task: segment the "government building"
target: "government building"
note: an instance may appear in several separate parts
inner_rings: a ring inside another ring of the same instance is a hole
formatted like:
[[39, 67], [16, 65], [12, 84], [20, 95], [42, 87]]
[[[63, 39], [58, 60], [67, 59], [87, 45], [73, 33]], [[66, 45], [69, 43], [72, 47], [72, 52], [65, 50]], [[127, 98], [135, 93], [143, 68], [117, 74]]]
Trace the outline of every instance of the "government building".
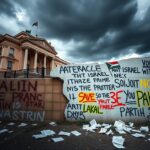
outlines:
[[[22, 75], [22, 73], [27, 73], [27, 75], [38, 76], [42, 75], [43, 74], [45, 76], [49, 76], [50, 71], [54, 68], [60, 65], [65, 65], [69, 63], [58, 57], [55, 48], [48, 42], [44, 39], [42, 38], [36, 37], [26, 32], [23, 31], [14, 36], [8, 34], [2, 35], [0, 35], [0, 74], [5, 73], [4, 76], [5, 76], [11, 77], [13, 75], [10, 72], [13, 73], [14, 76], [18, 77]], [[10, 75], [8, 76], [8, 71]]]

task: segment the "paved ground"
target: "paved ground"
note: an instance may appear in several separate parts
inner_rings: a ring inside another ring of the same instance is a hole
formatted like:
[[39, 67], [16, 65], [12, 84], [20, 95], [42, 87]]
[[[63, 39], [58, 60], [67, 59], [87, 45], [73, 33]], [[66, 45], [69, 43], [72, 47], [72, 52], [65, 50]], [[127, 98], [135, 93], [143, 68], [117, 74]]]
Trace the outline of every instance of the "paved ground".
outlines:
[[[24, 127], [18, 127], [18, 125], [22, 122], [15, 122], [15, 125], [9, 126], [8, 123], [10, 122], [1, 122], [0, 125], [0, 130], [5, 129], [3, 128], [10, 130], [8, 131], [10, 132], [1, 133], [0, 136], [0, 150], [53, 150], [113, 150], [117, 149], [113, 146], [112, 141], [112, 139], [113, 135], [99, 134], [99, 129], [94, 132], [86, 131], [82, 129], [82, 125], [77, 124], [73, 123], [72, 124], [66, 123], [57, 123], [57, 126], [52, 126], [48, 124], [50, 123], [41, 123], [34, 127], [31, 123], [27, 123], [28, 125]], [[126, 150], [149, 150], [150, 148], [150, 141], [147, 140], [150, 138], [150, 132], [146, 134], [146, 138], [136, 138], [132, 136], [128, 133], [124, 135], [121, 135], [125, 138], [125, 142], [124, 145]], [[76, 130], [82, 134], [80, 136], [76, 136], [72, 134], [69, 136], [62, 136], [65, 140], [58, 143], [54, 143], [51, 139], [51, 136], [39, 139], [38, 140], [33, 138], [32, 135], [40, 133], [41, 130], [45, 130], [46, 129], [50, 129], [56, 132], [56, 135], [52, 137], [58, 137], [58, 132], [62, 130], [63, 131], [69, 132], [75, 130]], [[119, 133], [115, 132], [114, 135], [120, 135]], [[139, 129], [139, 126], [137, 126], [136, 129]], [[12, 134], [10, 131], [13, 131]]]

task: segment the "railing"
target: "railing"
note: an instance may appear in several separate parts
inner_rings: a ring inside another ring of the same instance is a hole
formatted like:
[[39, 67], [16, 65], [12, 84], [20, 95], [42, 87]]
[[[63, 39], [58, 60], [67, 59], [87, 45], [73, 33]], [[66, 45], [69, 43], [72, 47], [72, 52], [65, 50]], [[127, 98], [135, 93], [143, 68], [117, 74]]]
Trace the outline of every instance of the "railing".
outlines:
[[31, 68], [27, 68], [29, 69], [21, 70], [12, 70], [4, 71], [0, 71], [0, 78], [45, 78], [50, 77], [50, 69], [46, 68], [37, 68], [35, 69]]

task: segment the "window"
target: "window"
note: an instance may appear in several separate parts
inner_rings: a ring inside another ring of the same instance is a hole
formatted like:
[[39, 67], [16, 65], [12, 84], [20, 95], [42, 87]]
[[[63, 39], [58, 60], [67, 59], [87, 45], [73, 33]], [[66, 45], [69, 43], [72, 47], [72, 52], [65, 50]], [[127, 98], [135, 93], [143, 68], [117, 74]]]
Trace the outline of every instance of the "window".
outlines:
[[14, 48], [10, 48], [9, 51], [9, 57], [14, 57]]
[[13, 66], [13, 62], [12, 61], [8, 61], [7, 68], [8, 70], [12, 70]]

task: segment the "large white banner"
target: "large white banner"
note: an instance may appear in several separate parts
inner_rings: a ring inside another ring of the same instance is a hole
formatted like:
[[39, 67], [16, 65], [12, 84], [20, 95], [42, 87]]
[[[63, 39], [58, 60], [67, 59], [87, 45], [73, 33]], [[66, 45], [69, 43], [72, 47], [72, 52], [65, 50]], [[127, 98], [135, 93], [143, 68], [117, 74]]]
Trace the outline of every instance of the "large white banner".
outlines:
[[123, 60], [119, 61], [107, 62], [104, 64], [86, 64], [66, 65], [58, 67], [49, 74], [53, 77], [58, 77], [64, 80], [63, 89], [63, 94], [67, 97], [68, 101], [65, 111], [65, 116], [67, 120], [75, 121], [76, 120], [88, 120], [92, 119], [101, 120], [107, 120], [105, 121], [120, 119], [126, 121], [134, 121], [132, 120], [141, 121], [146, 121], [150, 120], [150, 58], [149, 57], [145, 58], [136, 58]]

